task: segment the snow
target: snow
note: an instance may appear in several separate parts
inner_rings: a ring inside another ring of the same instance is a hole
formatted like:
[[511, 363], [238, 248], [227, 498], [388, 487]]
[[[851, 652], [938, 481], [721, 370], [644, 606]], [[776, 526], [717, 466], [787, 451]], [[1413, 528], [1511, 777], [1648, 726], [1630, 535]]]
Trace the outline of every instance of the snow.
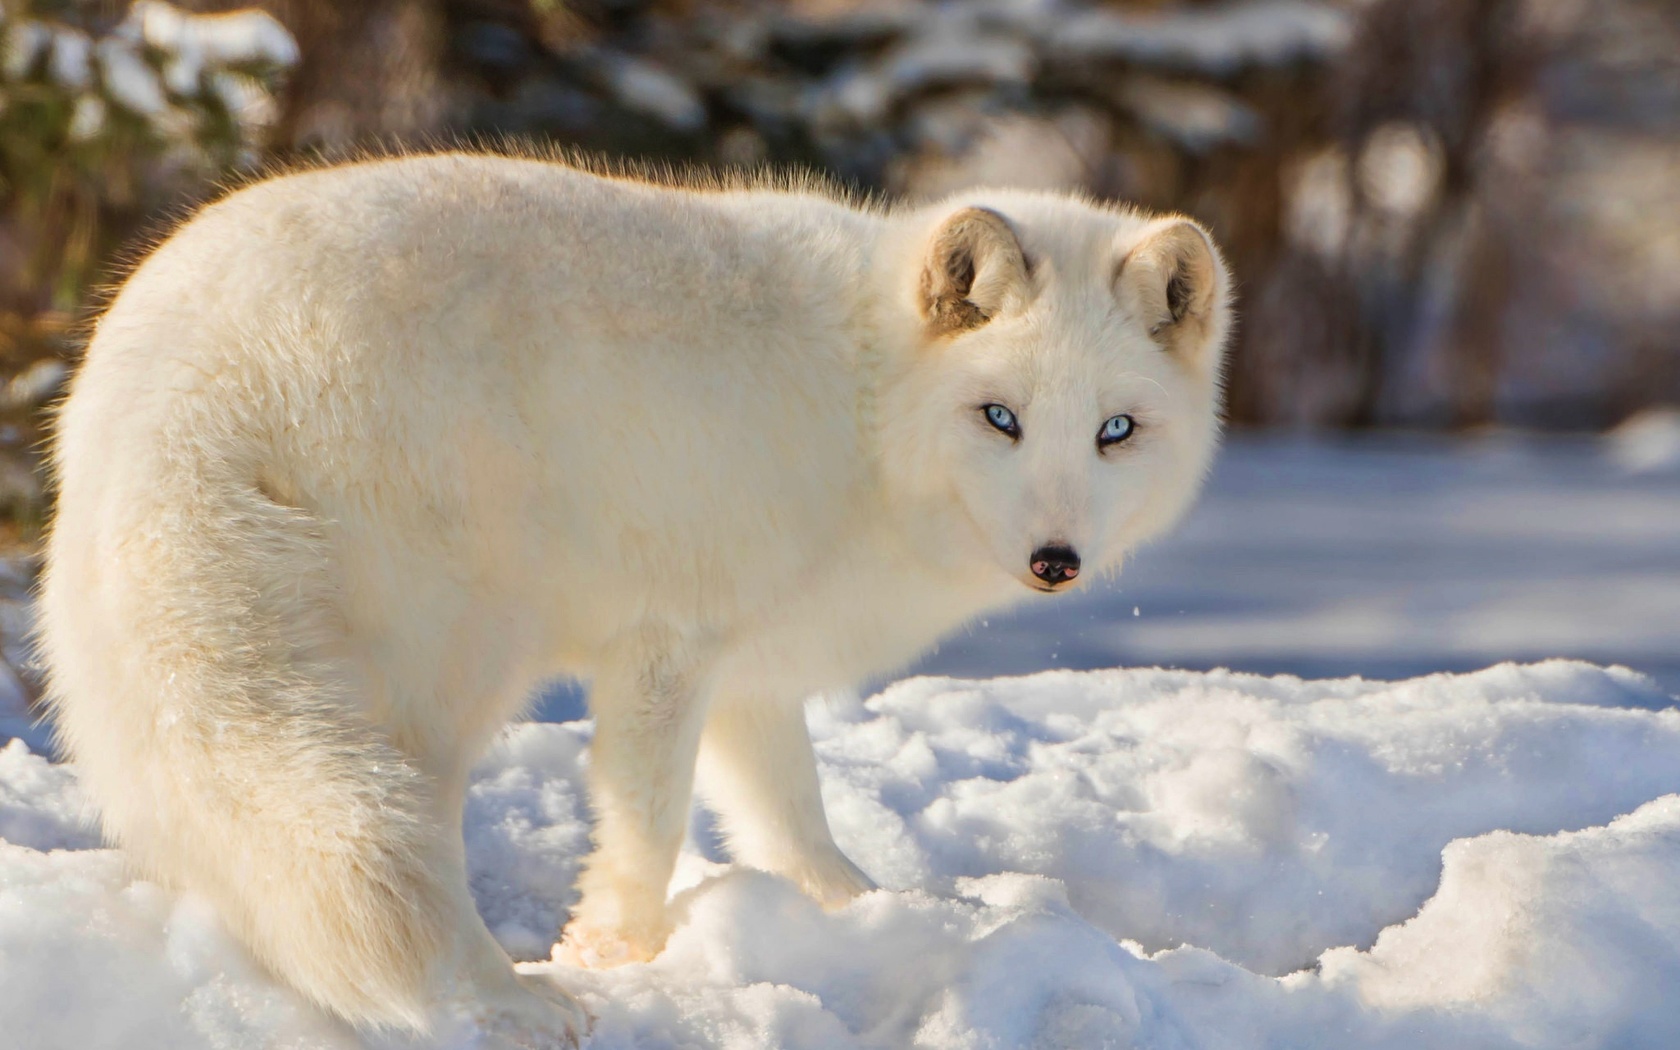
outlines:
[[[247, 63], [267, 63], [284, 67], [295, 65], [301, 57], [295, 40], [276, 18], [261, 9], [251, 8], [208, 15], [191, 13], [161, 0], [141, 0], [133, 5], [127, 20], [135, 34], [146, 43], [190, 64], [194, 74], [205, 65], [223, 66]], [[192, 80], [177, 88], [172, 80], [172, 88], [182, 93], [190, 92]]]
[[1115, 98], [1151, 129], [1193, 153], [1202, 154], [1224, 144], [1252, 142], [1260, 135], [1263, 122], [1258, 113], [1236, 96], [1210, 86], [1138, 74], [1126, 79], [1115, 91]]
[[[828, 914], [778, 878], [725, 865], [708, 822], [700, 816], [673, 886], [679, 925], [665, 953], [649, 964], [593, 973], [527, 962], [580, 995], [597, 1017], [593, 1047], [1453, 1047], [1671, 1047], [1680, 1036], [1680, 901], [1680, 715], [1651, 681], [1631, 672], [1556, 661], [1391, 683], [1155, 670], [1064, 672], [982, 682], [921, 678], [898, 683], [866, 701], [841, 696], [812, 707], [811, 720], [836, 838], [885, 888]], [[93, 848], [71, 774], [13, 742], [0, 757], [0, 958], [0, 1025], [21, 1047], [400, 1047], [400, 1040], [357, 1040], [266, 979], [200, 903], [127, 876], [114, 853]], [[466, 827], [475, 896], [493, 931], [518, 958], [542, 960], [567, 906], [586, 827], [580, 781], [590, 727], [577, 722], [516, 726], [475, 774]], [[450, 1032], [438, 1046], [469, 1047], [471, 1034]]]
[[[81, 94], [93, 86], [96, 62], [103, 88], [117, 104], [134, 113], [158, 119], [167, 118], [170, 106], [165, 90], [179, 96], [198, 95], [205, 71], [217, 71], [223, 82], [211, 86], [237, 116], [264, 103], [249, 96], [264, 93], [258, 84], [242, 87], [229, 78], [223, 67], [258, 65], [290, 67], [300, 59], [296, 41], [272, 15], [254, 8], [209, 15], [192, 14], [161, 0], [139, 0], [111, 33], [96, 42], [81, 30], [31, 19], [17, 19], [3, 25], [4, 45], [0, 50], [0, 76], [13, 81], [30, 76], [45, 53], [47, 73], [55, 84]], [[96, 133], [104, 121], [103, 101], [84, 94], [79, 99], [72, 137], [85, 139]], [[149, 48], [163, 55], [162, 82], [142, 51]], [[262, 122], [261, 113], [241, 117], [249, 122]]]
[[1277, 66], [1333, 54], [1345, 46], [1351, 34], [1352, 18], [1342, 7], [1310, 0], [1240, 0], [1232, 2], [1160, 10], [1130, 11], [1096, 8], [1063, 17], [1049, 40], [1053, 49], [1067, 56], [1114, 59], [1228, 77], [1251, 65]]
[[1680, 407], [1662, 407], [1638, 412], [1615, 429], [1610, 436], [1612, 457], [1623, 470], [1635, 474], [1680, 473]]
[[103, 85], [112, 100], [122, 107], [140, 115], [157, 117], [168, 111], [169, 103], [157, 74], [127, 41], [115, 35], [99, 40], [96, 49], [103, 75]]
[[[108, 114], [107, 105], [102, 97], [91, 94], [84, 94], [77, 97], [66, 131], [66, 137], [71, 142], [79, 143], [92, 141], [105, 130]], [[6, 391], [9, 396], [13, 385], [9, 383]], [[20, 376], [11, 381], [16, 383]]]
[[92, 39], [84, 33], [67, 27], [54, 27], [52, 31], [52, 45], [48, 65], [49, 74], [52, 80], [61, 86], [80, 91], [91, 85], [91, 63]]
[[74, 775], [67, 766], [50, 762], [40, 755], [32, 754], [22, 739], [13, 739], [0, 748], [0, 840], [12, 845], [38, 850], [95, 848], [100, 839], [93, 829], [91, 814], [76, 789]]
[[656, 118], [678, 131], [693, 132], [704, 126], [707, 118], [703, 101], [687, 82], [649, 62], [626, 55], [603, 56], [601, 71], [615, 95], [628, 108]]
[[43, 358], [17, 373], [0, 388], [0, 409], [11, 411], [32, 409], [42, 404], [61, 389], [69, 378], [69, 365], [56, 358]]
[[1026, 85], [1036, 73], [1037, 62], [1032, 50], [1025, 42], [1005, 36], [991, 36], [953, 27], [953, 33], [945, 36], [928, 34], [913, 38], [891, 52], [885, 64], [884, 75], [892, 92], [898, 96], [908, 96], [932, 87], [972, 83]]
[[[190, 13], [161, 0], [141, 0], [135, 3], [119, 32], [124, 39], [142, 43], [167, 55], [162, 76], [170, 91], [179, 96], [197, 95], [206, 69], [247, 64], [267, 64], [286, 68], [299, 62], [299, 48], [289, 32], [269, 13], [255, 8], [208, 15]], [[216, 88], [233, 113], [240, 114], [242, 106], [226, 97], [228, 88], [225, 84]]]
[[30, 713], [28, 691], [14, 670], [0, 662], [0, 741], [18, 740], [44, 752], [50, 750], [47, 727], [35, 720]]
[[220, 101], [229, 114], [242, 125], [262, 127], [273, 124], [279, 118], [279, 108], [274, 98], [260, 82], [244, 74], [218, 70], [208, 76], [210, 90]]

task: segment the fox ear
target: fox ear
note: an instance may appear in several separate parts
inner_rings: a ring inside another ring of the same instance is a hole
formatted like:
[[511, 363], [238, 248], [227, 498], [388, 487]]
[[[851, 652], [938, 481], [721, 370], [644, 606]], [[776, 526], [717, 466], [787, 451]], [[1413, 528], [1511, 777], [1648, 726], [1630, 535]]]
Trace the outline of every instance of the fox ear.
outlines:
[[1028, 283], [1028, 265], [1020, 242], [1006, 218], [986, 208], [967, 207], [951, 215], [933, 235], [919, 280], [918, 303], [932, 335], [944, 335], [981, 327], [1002, 312], [1024, 300]]
[[1152, 338], [1166, 349], [1198, 360], [1221, 347], [1229, 321], [1229, 275], [1209, 236], [1199, 224], [1186, 220], [1176, 220], [1151, 232], [1127, 252], [1119, 265], [1115, 290], [1123, 308], [1147, 328]]

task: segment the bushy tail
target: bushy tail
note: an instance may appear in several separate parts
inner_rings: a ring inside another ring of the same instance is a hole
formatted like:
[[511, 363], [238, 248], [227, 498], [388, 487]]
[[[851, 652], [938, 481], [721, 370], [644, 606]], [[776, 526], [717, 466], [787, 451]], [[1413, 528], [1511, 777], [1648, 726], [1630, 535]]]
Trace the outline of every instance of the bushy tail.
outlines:
[[61, 498], [42, 594], [39, 639], [50, 678], [50, 703], [60, 736], [103, 815], [108, 833], [148, 874], [211, 898], [236, 933], [266, 965], [308, 997], [354, 1024], [425, 1030], [431, 971], [448, 947], [450, 897], [435, 873], [449, 870], [427, 786], [409, 762], [358, 713], [334, 638], [341, 638], [321, 522], [266, 495], [256, 473], [232, 462], [158, 463], [134, 486], [74, 459], [62, 465]]

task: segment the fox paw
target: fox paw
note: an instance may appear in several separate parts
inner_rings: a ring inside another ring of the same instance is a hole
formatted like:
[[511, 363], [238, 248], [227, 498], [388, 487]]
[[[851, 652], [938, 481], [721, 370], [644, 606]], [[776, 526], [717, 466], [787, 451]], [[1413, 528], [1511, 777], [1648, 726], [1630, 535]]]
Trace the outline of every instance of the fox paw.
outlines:
[[557, 985], [539, 975], [513, 974], [514, 980], [492, 992], [484, 993], [471, 1002], [460, 1004], [455, 1012], [470, 1024], [478, 1035], [477, 1050], [578, 1050], [590, 1030], [591, 1019], [580, 1003]]
[[556, 962], [587, 969], [603, 969], [652, 960], [664, 948], [665, 932], [636, 935], [620, 929], [601, 928], [574, 920], [568, 924], [554, 950], [553, 957]]
[[879, 888], [871, 879], [838, 849], [834, 849], [829, 855], [789, 874], [806, 895], [816, 900], [826, 909], [832, 910], [842, 907], [858, 896]]

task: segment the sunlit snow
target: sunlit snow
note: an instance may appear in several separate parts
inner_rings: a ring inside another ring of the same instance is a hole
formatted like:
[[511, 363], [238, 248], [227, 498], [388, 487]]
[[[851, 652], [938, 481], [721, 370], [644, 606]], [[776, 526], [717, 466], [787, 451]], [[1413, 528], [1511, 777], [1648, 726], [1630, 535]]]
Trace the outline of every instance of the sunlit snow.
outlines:
[[[1160, 671], [1061, 672], [988, 682], [912, 679], [866, 701], [835, 699], [812, 710], [836, 838], [885, 888], [828, 914], [780, 879], [727, 866], [702, 817], [674, 885], [679, 924], [666, 952], [652, 963], [597, 973], [531, 963], [583, 997], [598, 1019], [593, 1047], [1459, 1047], [1672, 1046], [1680, 1036], [1680, 795], [1680, 716], [1642, 676], [1556, 661], [1390, 684]], [[356, 1039], [266, 979], [200, 903], [128, 878], [114, 853], [91, 848], [70, 775], [14, 742], [0, 757], [0, 957], [0, 1023], [15, 1045], [42, 1048], [355, 1047]], [[586, 828], [580, 783], [587, 723], [518, 726], [479, 771], [466, 822], [475, 893], [488, 923], [516, 957], [541, 960], [566, 910]], [[467, 1048], [471, 1036], [451, 1032], [440, 1045]]]

